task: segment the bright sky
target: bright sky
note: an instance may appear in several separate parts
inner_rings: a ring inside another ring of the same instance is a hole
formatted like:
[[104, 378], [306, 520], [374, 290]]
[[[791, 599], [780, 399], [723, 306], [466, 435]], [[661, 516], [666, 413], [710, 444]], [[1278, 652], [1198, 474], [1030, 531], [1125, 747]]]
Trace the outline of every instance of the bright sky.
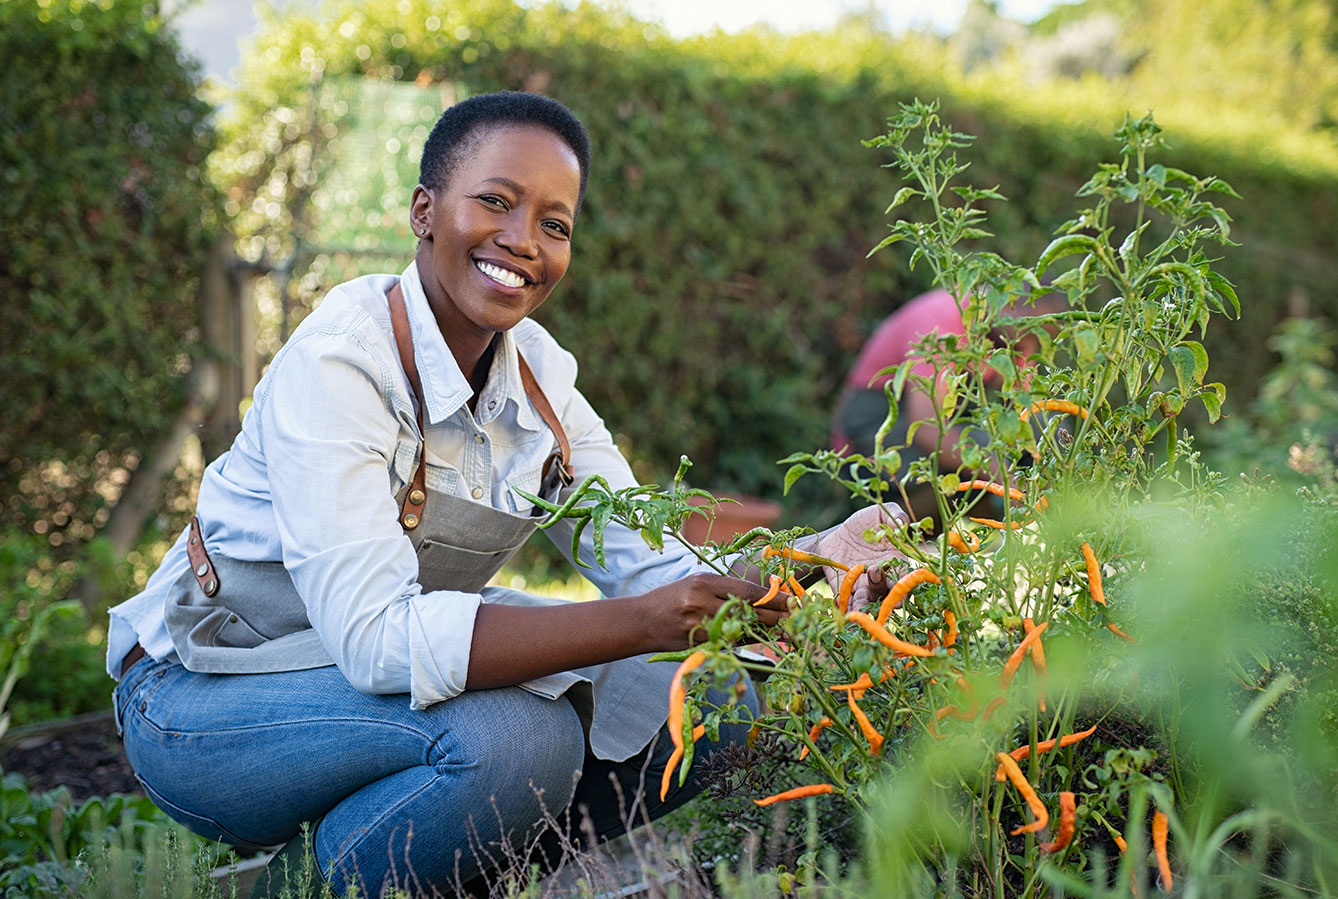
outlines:
[[[677, 38], [718, 28], [733, 32], [762, 21], [785, 32], [833, 25], [843, 13], [873, 9], [883, 16], [888, 27], [895, 31], [911, 28], [931, 28], [941, 33], [951, 33], [960, 19], [968, 0], [622, 0], [637, 17], [661, 23]], [[167, 8], [184, 7], [175, 21], [186, 49], [202, 61], [206, 74], [226, 81], [239, 59], [238, 41], [256, 25], [251, 0], [168, 0]], [[1026, 22], [1034, 21], [1062, 0], [997, 0], [1000, 14]], [[315, 4], [315, 0], [278, 0], [284, 2]]]
[[[889, 27], [895, 30], [928, 27], [943, 33], [951, 32], [959, 22], [968, 0], [821, 0], [626, 0], [628, 6], [638, 17], [662, 22], [672, 34], [679, 37], [711, 30], [716, 26], [726, 31], [740, 30], [758, 22], [765, 22], [785, 32], [831, 25], [844, 13], [854, 11], [863, 12], [871, 7], [884, 16]], [[1058, 0], [998, 0], [998, 10], [1004, 16], [1026, 22], [1034, 21], [1055, 5]]]

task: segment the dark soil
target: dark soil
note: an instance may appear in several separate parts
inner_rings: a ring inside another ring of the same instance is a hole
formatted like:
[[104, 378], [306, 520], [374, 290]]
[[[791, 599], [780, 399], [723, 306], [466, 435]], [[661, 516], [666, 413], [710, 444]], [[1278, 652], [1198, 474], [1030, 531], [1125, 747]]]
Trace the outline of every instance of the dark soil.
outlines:
[[31, 792], [41, 793], [65, 786], [76, 801], [118, 793], [143, 794], [134, 776], [111, 717], [107, 715], [73, 722], [55, 723], [48, 728], [24, 728], [22, 734], [0, 745], [0, 768], [6, 773], [18, 773], [26, 779]]

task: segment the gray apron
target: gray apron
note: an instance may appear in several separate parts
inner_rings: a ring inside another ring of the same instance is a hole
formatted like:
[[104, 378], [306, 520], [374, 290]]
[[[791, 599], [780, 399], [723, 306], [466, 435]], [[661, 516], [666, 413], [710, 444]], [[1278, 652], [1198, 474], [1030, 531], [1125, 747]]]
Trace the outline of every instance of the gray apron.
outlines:
[[[291, 671], [335, 664], [307, 619], [305, 606], [282, 562], [240, 561], [204, 552], [204, 529], [197, 516], [192, 522], [187, 549], [192, 566], [178, 580], [165, 606], [167, 627], [183, 665], [190, 671], [225, 674]], [[521, 516], [428, 488], [421, 391], [401, 289], [396, 285], [389, 293], [392, 323], [402, 364], [416, 397], [420, 444], [413, 478], [395, 495], [401, 522], [419, 557], [419, 582], [425, 592], [444, 590], [480, 593], [485, 603], [535, 606], [564, 604], [563, 600], [541, 597], [506, 588], [485, 586], [535, 531], [540, 510]], [[598, 758], [622, 761], [643, 749], [666, 719], [668, 686], [676, 665], [646, 662], [646, 656], [635, 657], [541, 677], [519, 685], [526, 690], [554, 700], [565, 695], [585, 724], [591, 749]], [[553, 500], [570, 481], [570, 446], [555, 414], [523, 358], [519, 360], [526, 394], [555, 435], [557, 447], [544, 466], [540, 495]]]

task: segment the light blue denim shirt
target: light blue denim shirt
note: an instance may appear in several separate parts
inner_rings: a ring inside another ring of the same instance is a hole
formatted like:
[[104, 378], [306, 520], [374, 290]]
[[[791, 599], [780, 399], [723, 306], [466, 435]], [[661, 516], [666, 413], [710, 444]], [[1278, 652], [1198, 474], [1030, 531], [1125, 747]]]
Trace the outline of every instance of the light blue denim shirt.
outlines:
[[[236, 560], [283, 562], [307, 608], [308, 619], [331, 657], [355, 688], [372, 693], [409, 693], [415, 709], [449, 698], [464, 690], [475, 614], [488, 593], [424, 592], [419, 584], [417, 555], [399, 523], [393, 494], [409, 480], [419, 440], [413, 395], [398, 359], [385, 295], [397, 278], [378, 274], [338, 285], [300, 325], [268, 367], [232, 447], [205, 468], [196, 511], [206, 523], [206, 549]], [[539, 324], [526, 319], [504, 335], [474, 413], [467, 406], [472, 390], [444, 342], [412, 262], [401, 277], [423, 392], [429, 488], [523, 514], [531, 508], [511, 487], [537, 493], [543, 463], [553, 447], [553, 437], [523, 392], [516, 352], [521, 350], [569, 436], [576, 483], [597, 472], [616, 490], [636, 481], [602, 421], [575, 387], [577, 363]], [[141, 593], [110, 609], [108, 673], [118, 678], [121, 661], [137, 640], [155, 660], [177, 656], [164, 621], [165, 601], [188, 564], [183, 531]], [[640, 593], [702, 569], [688, 550], [672, 545], [653, 553], [635, 532], [612, 526], [605, 533], [607, 568], [585, 572], [606, 597]], [[562, 521], [546, 532], [569, 560], [573, 521]], [[590, 529], [582, 536], [582, 560], [593, 561]]]

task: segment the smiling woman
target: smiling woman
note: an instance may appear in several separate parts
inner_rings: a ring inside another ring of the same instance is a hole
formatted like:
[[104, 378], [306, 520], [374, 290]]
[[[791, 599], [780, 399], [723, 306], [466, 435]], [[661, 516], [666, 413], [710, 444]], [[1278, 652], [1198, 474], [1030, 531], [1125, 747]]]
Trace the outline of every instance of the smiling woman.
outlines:
[[[590, 163], [584, 128], [560, 103], [531, 94], [501, 93], [474, 97], [445, 111], [427, 142], [409, 216], [420, 245], [402, 274], [368, 276], [336, 287], [275, 356], [232, 447], [205, 469], [195, 517], [141, 593], [111, 610], [108, 667], [128, 757], [153, 802], [199, 833], [243, 848], [285, 844], [254, 895], [277, 895], [303, 844], [296, 836], [305, 823], [323, 878], [314, 892], [379, 894], [388, 883], [472, 894], [499, 860], [550, 866], [572, 842], [566, 807], [582, 810], [601, 839], [684, 803], [699, 790], [695, 773], [661, 797], [643, 783], [659, 783], [673, 747], [665, 729], [673, 664], [648, 662], [647, 653], [683, 648], [732, 595], [752, 603], [766, 594], [753, 580], [701, 573], [687, 548], [651, 552], [637, 533], [611, 524], [602, 534], [606, 566], [588, 575], [607, 600], [571, 604], [488, 584], [541, 520], [524, 493], [562, 502], [576, 479], [598, 474], [617, 490], [636, 483], [603, 423], [576, 388], [576, 361], [529, 317], [565, 275]], [[803, 545], [854, 563], [881, 552], [854, 538], [874, 523], [867, 514]], [[695, 765], [746, 734], [746, 723], [704, 738]], [[709, 698], [757, 709], [752, 688], [744, 684]], [[575, 523], [565, 519], [547, 532], [570, 559]], [[780, 596], [755, 612], [769, 626], [785, 614]], [[589, 555], [594, 538], [586, 534], [576, 546]]]

